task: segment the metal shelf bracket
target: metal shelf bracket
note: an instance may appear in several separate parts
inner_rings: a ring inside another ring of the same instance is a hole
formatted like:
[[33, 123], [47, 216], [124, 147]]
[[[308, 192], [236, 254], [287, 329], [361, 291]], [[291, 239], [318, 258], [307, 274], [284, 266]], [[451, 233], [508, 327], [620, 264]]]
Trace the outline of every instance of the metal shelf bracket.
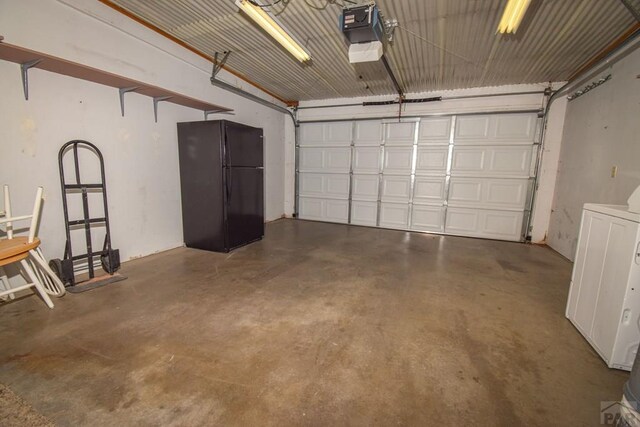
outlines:
[[204, 115], [204, 120], [208, 120], [208, 116], [211, 114], [219, 113], [224, 111], [226, 111], [222, 109], [219, 109], [215, 110], [205, 110], [203, 111]]
[[38, 59], [31, 61], [20, 64], [24, 95], [26, 100], [28, 100], [28, 70], [36, 65], [42, 61], [42, 59]]
[[121, 111], [122, 116], [123, 118], [125, 113], [124, 106], [124, 95], [125, 93], [134, 91], [138, 89], [137, 85], [136, 87], [131, 87], [119, 88], [119, 96]]
[[158, 117], [157, 111], [158, 107], [158, 103], [162, 101], [165, 101], [171, 98], [171, 96], [159, 96], [157, 97], [153, 97], [154, 118], [156, 123], [157, 123], [157, 115]]

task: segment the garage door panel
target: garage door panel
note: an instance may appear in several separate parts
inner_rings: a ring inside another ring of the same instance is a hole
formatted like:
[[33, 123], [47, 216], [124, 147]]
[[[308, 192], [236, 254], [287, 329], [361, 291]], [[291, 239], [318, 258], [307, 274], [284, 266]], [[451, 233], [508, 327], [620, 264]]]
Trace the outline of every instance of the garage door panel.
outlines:
[[324, 134], [325, 125], [321, 123], [312, 123], [308, 124], [300, 124], [300, 139], [299, 143], [302, 147], [302, 145], [323, 145], [325, 142], [325, 132]]
[[299, 154], [299, 170], [302, 172], [326, 172], [345, 173], [349, 172], [351, 151], [350, 147], [338, 148], [302, 147], [301, 146]]
[[536, 126], [537, 122], [537, 115], [533, 114], [506, 114], [504, 115], [496, 115], [494, 119], [495, 125], [495, 139], [508, 142], [518, 142], [533, 143], [535, 139]]
[[324, 164], [324, 149], [320, 148], [300, 148], [299, 157], [299, 169], [306, 171], [322, 171]]
[[419, 176], [415, 178], [414, 195], [413, 202], [420, 203], [440, 203], [445, 200], [446, 178], [444, 177], [421, 177]]
[[349, 189], [349, 175], [340, 175], [337, 174], [333, 175], [325, 175], [326, 188], [325, 193], [327, 196], [331, 196], [348, 199]]
[[412, 162], [413, 148], [409, 147], [385, 147], [384, 154], [384, 166], [383, 173], [406, 174], [411, 174]]
[[470, 203], [481, 204], [482, 200], [482, 181], [474, 179], [458, 179], [452, 178], [450, 183], [449, 196], [448, 200], [450, 204], [457, 203]]
[[536, 113], [527, 113], [521, 114], [512, 114], [477, 115], [461, 116], [457, 117], [455, 133], [454, 138], [457, 145], [477, 144], [484, 145], [508, 145], [519, 144], [530, 145], [535, 141], [538, 121]]
[[300, 146], [347, 146], [351, 145], [352, 133], [352, 122], [346, 121], [344, 122], [320, 123], [308, 123], [300, 125], [300, 135], [299, 142]]
[[411, 229], [421, 231], [444, 232], [444, 214], [445, 208], [441, 206], [428, 206], [414, 205], [412, 210]]
[[449, 196], [448, 201], [450, 206], [462, 206], [483, 208], [490, 209], [504, 209], [519, 210], [524, 209], [526, 203], [526, 199], [529, 183], [528, 179], [477, 178], [466, 178], [452, 177], [450, 183]]
[[537, 118], [536, 114], [504, 114], [506, 115], [496, 116], [495, 120], [496, 124], [496, 130], [495, 135], [496, 139], [515, 142], [520, 141], [531, 143], [534, 141]]
[[356, 173], [379, 173], [381, 152], [379, 147], [354, 147], [353, 172]]
[[501, 238], [513, 240], [520, 240], [522, 231], [523, 212], [487, 211], [482, 219], [483, 230], [485, 234], [497, 238]]
[[303, 219], [324, 220], [324, 200], [315, 198], [299, 197], [299, 217]]
[[325, 149], [325, 169], [338, 172], [348, 172], [350, 168], [350, 157], [351, 153], [349, 148], [332, 148], [328, 149]]
[[299, 192], [301, 196], [309, 197], [336, 198], [348, 199], [349, 187], [349, 174], [327, 174], [305, 173], [300, 173], [299, 178]]
[[385, 123], [385, 145], [412, 145], [414, 141], [416, 122], [393, 122], [391, 123]]
[[464, 141], [473, 142], [487, 142], [490, 137], [490, 116], [476, 115], [470, 116], [461, 116], [457, 118], [455, 133], [455, 143]]
[[523, 216], [523, 212], [515, 211], [485, 210], [469, 208], [452, 207], [448, 207], [446, 217], [445, 233], [506, 240], [517, 241], [521, 240], [521, 235]]
[[445, 231], [449, 233], [459, 234], [476, 233], [479, 229], [479, 218], [480, 212], [476, 210], [447, 207], [446, 224]]
[[454, 147], [452, 155], [452, 167], [451, 171], [452, 175], [458, 173], [481, 173], [486, 169], [485, 162], [486, 150], [481, 148], [464, 148]]
[[532, 151], [530, 147], [504, 147], [493, 149], [490, 156], [489, 169], [493, 172], [508, 175], [518, 175], [529, 176], [531, 165], [531, 159]]
[[382, 183], [381, 200], [391, 202], [409, 202], [411, 195], [411, 176], [390, 176], [386, 175], [382, 177]]
[[381, 203], [380, 210], [380, 227], [392, 228], [407, 229], [408, 227], [408, 221], [409, 205], [404, 203]]
[[531, 166], [531, 162], [532, 150], [531, 146], [510, 146], [506, 147], [494, 146], [488, 146], [484, 147], [454, 147], [453, 151], [451, 176], [498, 176], [521, 177], [529, 177]]
[[333, 145], [350, 145], [352, 137], [352, 122], [348, 121], [349, 122], [339, 122], [327, 123], [325, 132], [326, 136], [326, 140], [328, 144]]
[[317, 198], [301, 197], [299, 199], [299, 217], [302, 219], [307, 219], [331, 222], [346, 223], [348, 222], [348, 212], [349, 204], [348, 200], [338, 200]]
[[355, 121], [354, 141], [354, 145], [358, 146], [369, 145], [373, 145], [378, 146], [382, 144], [383, 138], [383, 125], [382, 121]]
[[417, 150], [416, 169], [416, 174], [446, 174], [448, 155], [448, 148], [430, 148], [419, 146]]
[[299, 192], [301, 196], [322, 196], [324, 187], [322, 175], [318, 174], [302, 173], [299, 176]]
[[348, 218], [349, 202], [345, 200], [325, 200], [325, 216], [328, 221], [333, 222], [346, 223], [348, 222]]
[[524, 209], [526, 204], [526, 197], [528, 192], [529, 180], [493, 179], [485, 180], [486, 194], [486, 203], [495, 206], [500, 206], [504, 208], [520, 209]]
[[379, 179], [379, 175], [358, 175], [354, 174], [352, 178], [352, 199], [357, 200], [368, 200], [377, 201], [378, 195]]
[[451, 117], [443, 117], [441, 118], [429, 118], [421, 119], [419, 127], [418, 140], [418, 144], [449, 144], [451, 128]]
[[351, 209], [351, 224], [362, 225], [375, 226], [377, 217], [377, 202], [363, 201], [353, 201]]

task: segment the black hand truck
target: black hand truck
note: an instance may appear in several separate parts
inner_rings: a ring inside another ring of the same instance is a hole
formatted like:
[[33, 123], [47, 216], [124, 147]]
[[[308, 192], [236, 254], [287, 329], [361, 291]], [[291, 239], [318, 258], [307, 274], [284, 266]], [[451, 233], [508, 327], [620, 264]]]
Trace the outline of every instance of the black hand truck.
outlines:
[[[73, 140], [64, 144], [59, 151], [58, 158], [66, 234], [66, 242], [63, 260], [56, 259], [50, 260], [50, 267], [60, 278], [70, 292], [80, 292], [125, 279], [126, 277], [114, 274], [120, 267], [119, 249], [112, 249], [111, 242], [104, 164], [104, 160], [101, 152], [94, 144], [81, 140]], [[78, 151], [79, 148], [88, 150], [96, 155], [99, 160], [101, 181], [97, 183], [83, 183], [81, 179]], [[77, 227], [82, 225], [85, 231], [86, 253], [74, 256], [71, 241], [71, 227]], [[82, 203], [83, 219], [69, 220], [68, 198], [69, 193], [82, 193]], [[89, 192], [101, 192], [103, 201], [104, 217], [91, 218], [89, 208]], [[105, 228], [105, 237], [102, 250], [95, 251], [92, 246], [92, 237], [91, 230], [92, 224], [103, 223]], [[73, 152], [73, 159], [75, 183], [68, 184], [65, 179], [64, 166], [63, 161], [65, 156], [69, 152]], [[74, 262], [86, 259], [89, 277], [88, 281], [76, 282]], [[103, 268], [109, 275], [95, 278], [94, 260], [99, 257]], [[76, 286], [80, 283], [84, 286]]]

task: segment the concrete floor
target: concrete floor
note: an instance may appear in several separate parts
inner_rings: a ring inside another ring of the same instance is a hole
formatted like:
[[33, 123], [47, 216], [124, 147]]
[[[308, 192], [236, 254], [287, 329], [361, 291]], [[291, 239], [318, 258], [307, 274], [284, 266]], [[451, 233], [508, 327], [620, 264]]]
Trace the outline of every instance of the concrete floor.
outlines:
[[289, 220], [268, 224], [265, 239], [227, 255], [180, 248], [127, 263], [122, 267], [129, 280], [81, 294], [66, 295], [51, 312], [33, 295], [0, 308], [0, 380], [58, 425], [505, 425], [598, 425], [600, 401], [618, 400], [628, 373], [608, 369], [563, 315], [572, 265], [550, 249], [528, 245]]

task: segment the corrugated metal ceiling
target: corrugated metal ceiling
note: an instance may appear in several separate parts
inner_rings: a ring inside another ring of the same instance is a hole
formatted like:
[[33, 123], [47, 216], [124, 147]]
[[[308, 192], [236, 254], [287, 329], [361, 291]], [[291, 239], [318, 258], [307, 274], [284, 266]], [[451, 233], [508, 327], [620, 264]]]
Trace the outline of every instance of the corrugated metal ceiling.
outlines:
[[[619, 0], [533, 0], [517, 35], [499, 36], [495, 31], [507, 0], [378, 0], [378, 4], [385, 17], [398, 19], [394, 42], [387, 51], [391, 66], [407, 93], [447, 89], [567, 80], [570, 74], [631, 27], [636, 21]], [[394, 87], [380, 64], [354, 66], [348, 62], [348, 46], [338, 27], [338, 18], [342, 8], [333, 0], [322, 10], [315, 9], [309, 5], [324, 6], [327, 0], [291, 0], [278, 17], [295, 36], [305, 44], [312, 56], [311, 65], [301, 65], [272, 39], [240, 13], [232, 0], [111, 0], [117, 5], [202, 52], [211, 55], [215, 52], [232, 51], [227, 62], [228, 67], [285, 99], [304, 100], [373, 95], [394, 94]], [[275, 5], [272, 11], [277, 12], [282, 9]]]

